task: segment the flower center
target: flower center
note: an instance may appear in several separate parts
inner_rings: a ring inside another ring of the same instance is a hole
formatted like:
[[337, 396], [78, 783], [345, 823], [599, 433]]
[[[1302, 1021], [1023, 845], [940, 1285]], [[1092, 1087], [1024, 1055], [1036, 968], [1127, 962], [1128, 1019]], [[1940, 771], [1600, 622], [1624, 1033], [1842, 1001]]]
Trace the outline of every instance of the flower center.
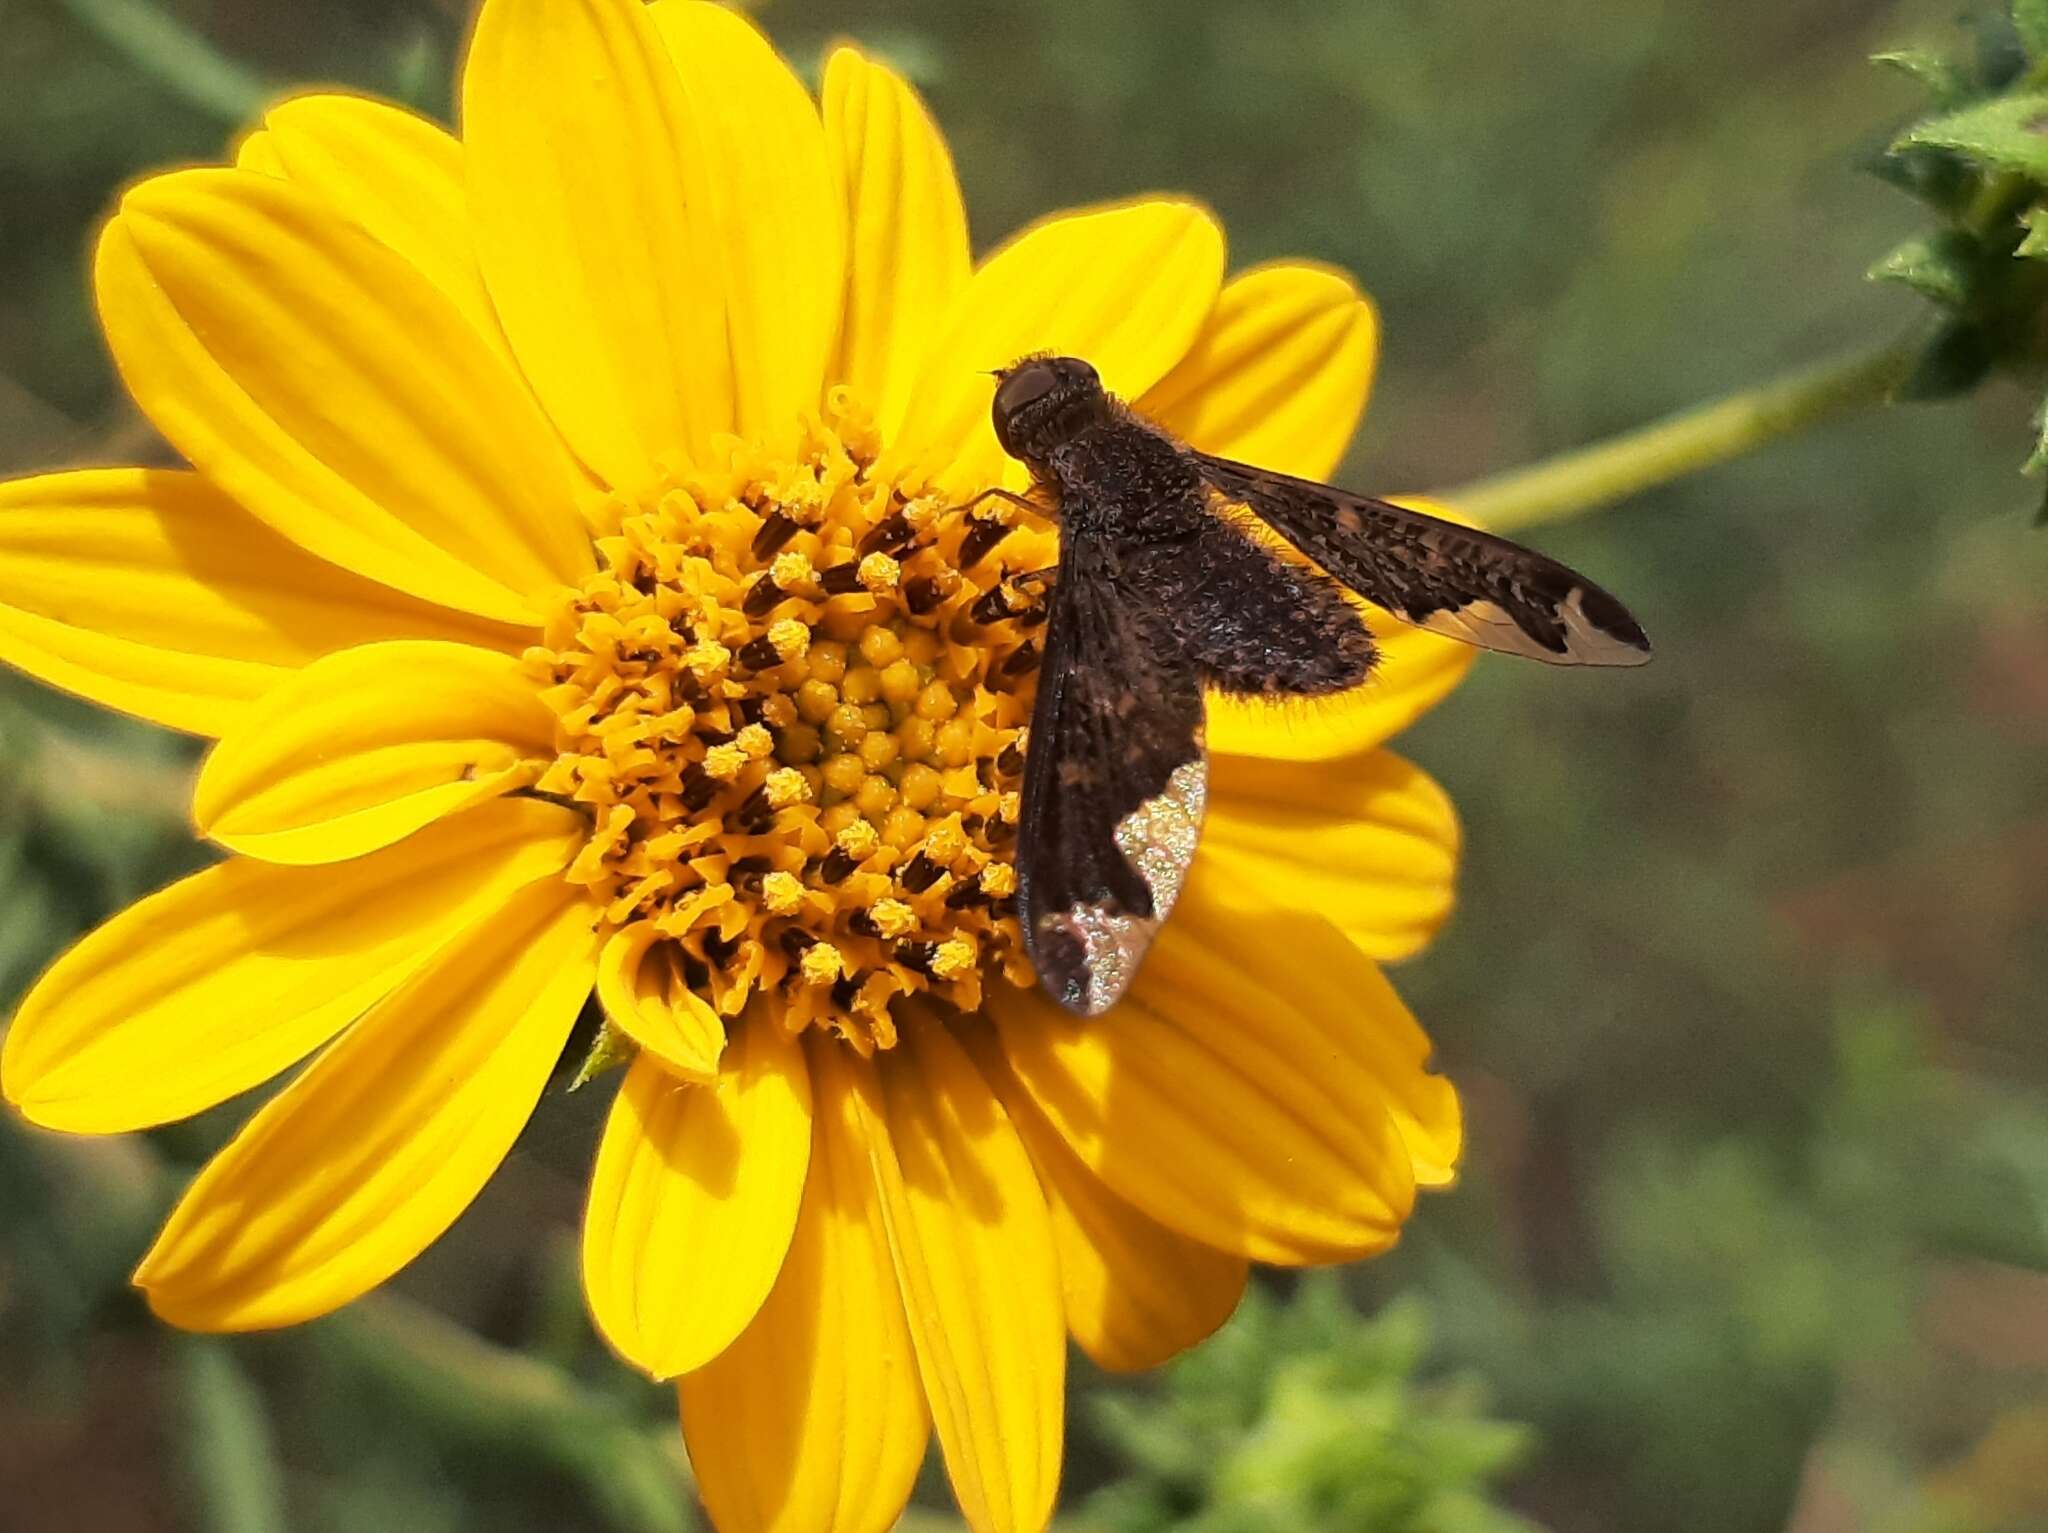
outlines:
[[738, 444], [726, 475], [693, 478], [621, 517], [617, 534], [598, 539], [601, 568], [556, 612], [528, 661], [558, 719], [557, 755], [534, 789], [585, 808], [594, 830], [567, 877], [588, 887], [615, 928], [650, 922], [659, 937], [649, 956], [730, 1019], [758, 994], [781, 995], [789, 1027], [827, 1026], [864, 1050], [893, 1044], [892, 1000], [925, 991], [965, 1011], [979, 1006], [985, 973], [1032, 983], [1014, 913], [1014, 853], [1024, 743], [1044, 619], [1043, 597], [1008, 576], [1052, 563], [1053, 538], [1041, 528], [1011, 527], [1006, 505], [962, 511], [915, 480], [876, 474], [880, 443], [866, 412], [842, 389], [790, 459], [770, 459]]

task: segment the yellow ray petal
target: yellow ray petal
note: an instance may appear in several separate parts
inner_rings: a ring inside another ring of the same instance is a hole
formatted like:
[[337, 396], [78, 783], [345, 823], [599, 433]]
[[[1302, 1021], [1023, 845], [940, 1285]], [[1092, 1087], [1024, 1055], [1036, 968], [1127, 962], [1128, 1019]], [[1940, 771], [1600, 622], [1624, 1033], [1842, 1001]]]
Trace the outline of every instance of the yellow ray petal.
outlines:
[[532, 780], [539, 761], [552, 756], [555, 720], [517, 658], [467, 645], [402, 640], [348, 649], [315, 662], [261, 701], [247, 724], [224, 737], [206, 759], [195, 789], [192, 815], [199, 831], [232, 850], [280, 864], [334, 863], [389, 845], [432, 821]]
[[601, 954], [596, 990], [608, 1019], [641, 1049], [655, 1056], [672, 1076], [698, 1085], [715, 1082], [726, 1041], [726, 1023], [713, 1007], [687, 987], [678, 966], [674, 944], [666, 942], [652, 922], [641, 921], [611, 936]]
[[396, 105], [358, 96], [322, 92], [282, 102], [265, 112], [262, 131], [245, 138], [235, 157], [238, 168], [264, 170], [295, 182], [363, 228], [425, 275], [461, 312], [478, 334], [502, 349], [502, 335], [481, 278], [470, 229], [462, 144], [440, 125]]
[[882, 1533], [893, 1527], [913, 1487], [929, 1435], [928, 1417], [856, 1107], [839, 1071], [816, 1056], [841, 1049], [830, 1039], [813, 1050], [813, 1145], [799, 1221], [780, 1275], [752, 1325], [715, 1360], [679, 1381], [681, 1416], [699, 1492], [721, 1533]]
[[803, 85], [750, 22], [730, 9], [702, 0], [657, 0], [650, 8], [678, 70], [708, 163], [717, 171], [710, 183], [724, 268], [737, 426], [751, 441], [793, 444], [801, 411], [816, 411], [839, 332], [845, 282], [846, 232], [817, 109]]
[[1172, 920], [1165, 925], [1130, 996], [1110, 1017], [1081, 1023], [1033, 991], [996, 987], [989, 998], [1011, 1069], [1076, 1154], [1117, 1193], [1155, 1219], [1203, 1243], [1259, 1261], [1294, 1264], [1354, 1259], [1389, 1246], [1412, 1205], [1416, 1182], [1444, 1180], [1458, 1151], [1457, 1104], [1448, 1082], [1426, 1073], [1427, 1041], [1374, 966], [1333, 929], [1319, 920], [1267, 916], [1225, 892], [1218, 875], [1197, 861]]
[[529, 887], [470, 927], [422, 971], [361, 1018], [299, 1078], [261, 1110], [193, 1182], [134, 1278], [159, 1316], [189, 1329], [242, 1330], [290, 1324], [328, 1312], [390, 1277], [441, 1234], [488, 1180], [532, 1112], [587, 993], [594, 965], [593, 910], [574, 887], [549, 880]]
[[990, 257], [970, 278], [939, 327], [911, 395], [904, 423], [905, 450], [943, 472], [944, 483], [958, 490], [998, 483], [1009, 461], [994, 437], [989, 411], [995, 385], [987, 370], [1009, 365], [1026, 353], [1043, 350], [1084, 357], [1098, 369], [1107, 388], [1126, 399], [1139, 397], [1179, 362], [1200, 331], [1219, 291], [1224, 259], [1223, 233], [1207, 211], [1187, 202], [1153, 199], [1060, 215], [1028, 229]]
[[[1366, 684], [1334, 697], [1273, 703], [1211, 694], [1207, 705], [1208, 746], [1214, 754], [1238, 754], [1290, 761], [1322, 761], [1363, 753], [1385, 742], [1447, 695], [1466, 674], [1479, 652], [1473, 647], [1405, 625], [1359, 602], [1382, 653]], [[1396, 502], [1435, 516], [1466, 522], [1454, 509], [1423, 497], [1398, 495]]]
[[1073, 1153], [1016, 1082], [991, 1029], [974, 1028], [965, 1040], [1023, 1139], [1046, 1195], [1058, 1257], [1067, 1326], [1079, 1346], [1101, 1367], [1111, 1371], [1138, 1371], [1155, 1367], [1213, 1333], [1232, 1314], [1247, 1284], [1248, 1264], [1243, 1257], [1220, 1252], [1158, 1224], [1108, 1189]]
[[[899, 1046], [878, 1057], [862, 1101], [869, 1150], [924, 1389], [962, 1515], [975, 1533], [1037, 1533], [1051, 1517], [1061, 1462], [1065, 1364], [1058, 1267], [1041, 1189], [1015, 1129], [957, 1041], [937, 1021], [912, 1019]], [[858, 1083], [857, 1066], [848, 1064], [848, 1078]]]
[[0, 658], [54, 685], [170, 727], [216, 736], [246, 717], [250, 704], [296, 669], [332, 649], [411, 635], [517, 651], [532, 634], [423, 603], [327, 564], [285, 540], [190, 472], [108, 468], [55, 474], [0, 484]]
[[723, 1351], [754, 1317], [777, 1277], [795, 1225], [810, 1153], [811, 1086], [801, 1047], [764, 1011], [736, 1031], [714, 1086], [695, 1086], [670, 1075], [655, 1056], [643, 1053], [629, 1070], [606, 1127], [594, 1171], [583, 1237], [583, 1280], [594, 1321], [615, 1350], [656, 1378], [669, 1378], [702, 1366]]
[[1325, 479], [1339, 464], [1366, 403], [1377, 353], [1376, 314], [1344, 272], [1301, 262], [1256, 267], [1228, 282], [1188, 355], [1137, 403], [1141, 412], [1200, 450], [1311, 479]]
[[347, 568], [427, 600], [509, 622], [536, 618], [536, 601], [581, 578], [594, 558], [575, 510], [575, 474], [520, 380], [436, 287], [410, 264], [294, 183], [238, 170], [193, 170], [156, 177], [132, 189], [99, 241], [95, 275], [101, 317], [121, 373], [143, 411], [210, 481], [300, 545]]
[[938, 325], [969, 275], [971, 263], [964, 203], [946, 142], [917, 94], [890, 70], [843, 46], [831, 55], [824, 77], [823, 104], [826, 135], [839, 192], [849, 222], [846, 309], [834, 378], [852, 386], [874, 409], [886, 439], [899, 431], [912, 386]]
[[328, 868], [297, 870], [238, 860], [198, 873], [130, 907], [63, 954], [23, 1000], [0, 1050], [0, 1087], [26, 1118], [48, 1128], [101, 1133], [142, 1128], [188, 1116], [264, 1081], [322, 1043], [411, 974], [457, 931], [565, 865], [583, 836], [580, 817], [538, 800], [501, 800], [443, 822], [377, 855]]
[[1385, 750], [1313, 765], [1231, 756], [1212, 757], [1209, 808], [1198, 856], [1213, 865], [1223, 882], [1272, 907], [1310, 911], [1331, 921], [1371, 958], [1387, 962], [1410, 956], [1430, 940], [1453, 905], [1460, 837], [1455, 811], [1444, 791], [1418, 768]]
[[734, 429], [732, 375], [715, 196], [716, 175], [655, 22], [642, 5], [608, 0], [485, 0], [476, 23], [462, 80], [462, 122], [478, 251], [488, 288], [520, 363], [562, 433], [593, 472], [624, 493], [644, 493], [659, 484], [661, 467], [683, 457], [714, 463], [714, 435]]
[[235, 145], [232, 162], [237, 168], [280, 177], [286, 177], [285, 168], [268, 133], [260, 127], [249, 132]]

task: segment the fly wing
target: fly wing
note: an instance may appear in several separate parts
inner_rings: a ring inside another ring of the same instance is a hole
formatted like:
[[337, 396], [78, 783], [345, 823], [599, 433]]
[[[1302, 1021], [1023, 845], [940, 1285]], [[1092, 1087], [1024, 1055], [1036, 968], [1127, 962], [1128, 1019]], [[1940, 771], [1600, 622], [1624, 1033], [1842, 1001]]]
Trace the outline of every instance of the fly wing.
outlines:
[[1195, 454], [1204, 478], [1224, 499], [1247, 506], [1330, 575], [1399, 620], [1476, 645], [1555, 664], [1614, 666], [1640, 665], [1650, 658], [1649, 639], [1624, 605], [1602, 588], [1555, 561], [1507, 540], [1379, 500], [1205, 454]]
[[1097, 538], [1065, 537], [1026, 752], [1017, 856], [1018, 908], [1027, 952], [1047, 993], [1070, 1011], [1092, 1017], [1114, 1005], [1128, 989], [1154, 934], [1175, 901], [1196, 846], [1206, 793], [1202, 687], [1196, 668], [1173, 641], [1170, 627], [1138, 591], [1125, 588], [1111, 573], [1115, 551]]

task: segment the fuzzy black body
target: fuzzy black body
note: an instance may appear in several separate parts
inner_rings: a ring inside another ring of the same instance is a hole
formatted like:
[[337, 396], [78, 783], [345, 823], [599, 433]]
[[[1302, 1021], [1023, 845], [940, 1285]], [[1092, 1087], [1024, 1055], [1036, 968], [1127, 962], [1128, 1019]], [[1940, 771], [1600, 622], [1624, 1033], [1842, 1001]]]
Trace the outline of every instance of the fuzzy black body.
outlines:
[[[1065, 357], [1027, 358], [1003, 374], [993, 406], [1003, 448], [1026, 464], [1061, 525], [1061, 550], [1026, 757], [1017, 863], [1023, 940], [1045, 990], [1071, 1011], [1095, 1016], [1124, 996], [1193, 859], [1205, 800], [1204, 689], [1271, 697], [1334, 694], [1366, 680], [1377, 651], [1346, 586], [1405, 620], [1487, 646], [1566, 663], [1627, 663], [1647, 657], [1647, 641], [1619, 602], [1568, 570], [1519, 546], [1398, 507], [1197, 453], [1110, 398], [1089, 363]], [[1247, 507], [1321, 568], [1283, 558], [1242, 530], [1232, 506]]]

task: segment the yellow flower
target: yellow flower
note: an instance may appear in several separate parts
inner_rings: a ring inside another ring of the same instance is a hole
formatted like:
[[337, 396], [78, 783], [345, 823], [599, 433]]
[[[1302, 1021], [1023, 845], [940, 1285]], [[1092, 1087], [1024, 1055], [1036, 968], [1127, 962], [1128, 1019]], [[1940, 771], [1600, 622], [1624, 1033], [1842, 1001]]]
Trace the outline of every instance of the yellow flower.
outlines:
[[496, 1167], [533, 1108], [591, 991], [634, 1052], [597, 1155], [583, 1245], [589, 1306], [612, 1346], [679, 1392], [702, 1493], [722, 1529], [883, 1529], [896, 1518], [933, 1429], [974, 1528], [1042, 1528], [1058, 1482], [1066, 1333], [1105, 1368], [1146, 1368], [1207, 1335], [1237, 1303], [1249, 1262], [1339, 1262], [1387, 1247], [1422, 1187], [1447, 1182], [1459, 1151], [1458, 1103], [1376, 963], [1416, 950], [1447, 913], [1458, 836], [1443, 793], [1379, 744], [1458, 680], [1466, 652], [1424, 634], [1391, 633], [1374, 683], [1321, 710], [1213, 705], [1211, 807], [1200, 858], [1129, 1002], [1085, 1024], [1043, 1001], [1019, 952], [1009, 857], [1036, 652], [1030, 600], [1006, 576], [1048, 562], [1052, 531], [963, 505], [981, 488], [1022, 482], [990, 432], [988, 369], [1040, 348], [1087, 356], [1117, 393], [1202, 448], [1316, 477], [1332, 470], [1364, 404], [1376, 346], [1372, 311], [1340, 272], [1282, 263], [1224, 280], [1223, 235], [1203, 208], [1160, 197], [1049, 218], [974, 266], [947, 148], [909, 88], [850, 49], [832, 55], [820, 107], [743, 19], [692, 0], [486, 0], [463, 75], [461, 140], [386, 104], [327, 94], [280, 105], [225, 167], [163, 174], [128, 191], [97, 247], [96, 297], [113, 356], [136, 401], [194, 469], [65, 472], [0, 486], [0, 655], [55, 686], [217, 741], [196, 786], [196, 824], [236, 856], [144, 900], [63, 955], [19, 1008], [0, 1062], [6, 1096], [34, 1123], [77, 1132], [127, 1131], [193, 1114], [314, 1056], [197, 1178], [135, 1277], [160, 1316], [198, 1329], [264, 1328], [324, 1313], [388, 1277], [446, 1229]]

